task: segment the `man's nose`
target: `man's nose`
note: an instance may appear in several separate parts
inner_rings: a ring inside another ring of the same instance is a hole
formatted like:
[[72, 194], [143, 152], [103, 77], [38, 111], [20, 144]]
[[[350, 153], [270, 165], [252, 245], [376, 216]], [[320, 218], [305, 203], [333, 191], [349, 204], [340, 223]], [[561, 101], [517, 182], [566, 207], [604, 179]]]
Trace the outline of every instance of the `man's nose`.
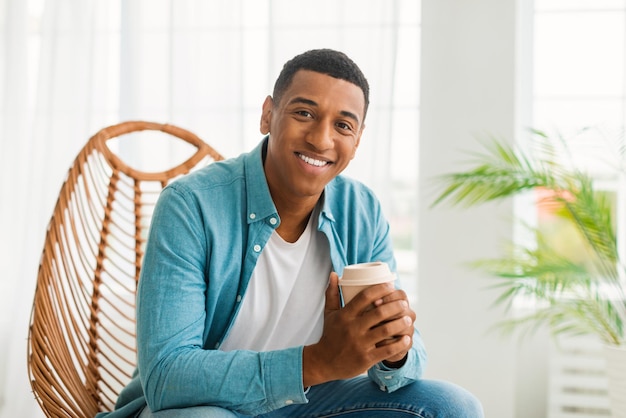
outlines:
[[307, 139], [307, 141], [317, 149], [322, 150], [328, 149], [332, 147], [333, 141], [332, 136], [334, 131], [332, 123], [321, 121], [315, 124], [309, 132]]

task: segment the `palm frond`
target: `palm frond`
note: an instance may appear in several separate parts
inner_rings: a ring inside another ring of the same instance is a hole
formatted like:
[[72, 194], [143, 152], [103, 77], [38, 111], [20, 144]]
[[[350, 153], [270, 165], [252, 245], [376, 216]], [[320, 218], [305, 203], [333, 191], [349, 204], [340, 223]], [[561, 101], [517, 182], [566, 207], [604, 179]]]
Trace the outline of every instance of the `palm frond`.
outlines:
[[619, 259], [613, 213], [613, 203], [606, 195], [595, 190], [592, 179], [586, 173], [559, 164], [567, 147], [567, 141], [561, 135], [554, 139], [536, 129], [533, 134], [539, 139], [531, 151], [524, 152], [494, 138], [483, 142], [484, 152], [472, 154], [473, 167], [465, 171], [443, 175], [436, 179], [444, 187], [431, 206], [436, 206], [446, 201], [453, 205], [468, 207], [507, 198], [538, 188], [549, 191], [550, 204], [559, 209], [553, 213], [576, 228], [587, 251], [585, 260], [573, 260], [553, 248], [539, 229], [530, 228], [536, 239], [533, 248], [513, 244], [502, 258], [475, 261], [472, 266], [487, 272], [496, 279], [492, 287], [500, 292], [494, 303], [511, 313], [515, 300], [526, 298], [538, 302], [537, 307], [530, 313], [506, 319], [497, 324], [496, 328], [507, 334], [517, 330], [530, 334], [543, 326], [548, 326], [554, 334], [595, 334], [608, 343], [615, 344], [626, 343], [625, 329], [626, 317], [626, 292], [622, 283], [624, 260]]
[[467, 207], [515, 195], [525, 190], [530, 190], [537, 187], [553, 187], [555, 180], [552, 167], [545, 162], [541, 161], [537, 163], [523, 153], [506, 144], [493, 141], [484, 144], [487, 153], [474, 155], [476, 167], [465, 172], [444, 175], [438, 178], [439, 182], [447, 185], [443, 192], [436, 198], [432, 206], [436, 206], [449, 198], [455, 205], [461, 204]]
[[589, 177], [580, 173], [572, 175], [576, 182], [570, 186], [574, 193], [575, 199], [562, 199], [565, 210], [587, 242], [603, 262], [616, 263], [618, 258], [617, 249], [617, 242], [612, 215], [612, 206], [605, 195], [596, 192]]
[[602, 341], [612, 344], [618, 345], [623, 342], [624, 324], [623, 318], [617, 314], [612, 302], [604, 300], [593, 300], [560, 298], [547, 306], [535, 308], [531, 313], [502, 320], [495, 324], [491, 329], [509, 335], [520, 330], [524, 336], [530, 334], [545, 326], [549, 328], [553, 334], [574, 336], [583, 335], [598, 335]]

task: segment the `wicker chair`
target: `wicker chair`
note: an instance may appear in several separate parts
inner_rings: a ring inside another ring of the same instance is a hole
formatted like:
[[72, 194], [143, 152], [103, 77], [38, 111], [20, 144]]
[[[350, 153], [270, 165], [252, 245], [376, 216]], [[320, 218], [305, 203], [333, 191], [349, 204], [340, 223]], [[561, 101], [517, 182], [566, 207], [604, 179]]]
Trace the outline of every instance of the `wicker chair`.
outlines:
[[[192, 133], [175, 126], [133, 121], [105, 128], [94, 135], [79, 153], [68, 173], [49, 224], [39, 268], [28, 340], [28, 368], [32, 388], [39, 404], [48, 417], [93, 417], [97, 412], [111, 410], [121, 389], [130, 379], [136, 363], [135, 326], [135, 297], [146, 236], [154, 205], [162, 188], [172, 180], [212, 161], [221, 160], [222, 156]], [[110, 139], [141, 131], [147, 132], [129, 135], [152, 141], [152, 137], [164, 137], [171, 141], [183, 140], [194, 154], [178, 166], [159, 172], [140, 171], [123, 162], [112, 150]]]

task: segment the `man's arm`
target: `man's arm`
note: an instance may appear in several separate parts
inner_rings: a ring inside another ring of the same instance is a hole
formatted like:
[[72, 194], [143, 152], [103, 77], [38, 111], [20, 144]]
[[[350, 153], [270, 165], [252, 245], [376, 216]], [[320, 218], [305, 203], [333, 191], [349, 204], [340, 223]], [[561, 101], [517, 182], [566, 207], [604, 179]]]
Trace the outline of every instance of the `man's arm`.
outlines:
[[[218, 321], [216, 316], [221, 315], [220, 324], [227, 322], [234, 305], [239, 279], [237, 271], [229, 278], [206, 277], [210, 255], [220, 251], [209, 241], [204, 224], [207, 220], [199, 215], [197, 205], [187, 194], [168, 187], [162, 193], [154, 213], [138, 290], [137, 317], [138, 365], [145, 397], [153, 411], [199, 405], [214, 405], [242, 412], [248, 415], [258, 415], [283, 406], [287, 403], [306, 403], [301, 376], [302, 349], [298, 347], [289, 349], [262, 353], [247, 351], [224, 352], [217, 349], [204, 349], [204, 340]], [[207, 313], [209, 286], [214, 286], [211, 297], [233, 300], [224, 304], [229, 312], [213, 312], [209, 318]], [[234, 288], [232, 292], [221, 289], [230, 285]]]

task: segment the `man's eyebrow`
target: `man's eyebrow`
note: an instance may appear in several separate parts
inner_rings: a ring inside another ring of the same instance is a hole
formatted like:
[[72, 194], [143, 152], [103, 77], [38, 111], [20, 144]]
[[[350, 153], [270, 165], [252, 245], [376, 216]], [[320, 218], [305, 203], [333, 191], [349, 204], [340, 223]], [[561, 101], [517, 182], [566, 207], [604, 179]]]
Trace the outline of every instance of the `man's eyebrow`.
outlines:
[[[297, 96], [299, 97], [295, 97], [289, 101], [289, 104], [295, 104], [299, 103], [306, 104], [314, 107], [318, 107], [318, 103], [314, 101], [313, 100]], [[339, 113], [346, 117], [353, 119], [357, 124], [360, 123], [359, 118], [357, 115], [352, 112], [343, 110]]]
[[340, 113], [344, 116], [352, 119], [358, 124], [360, 123], [359, 119], [357, 115], [351, 112], [347, 111], [341, 111]]
[[295, 104], [299, 103], [306, 104], [316, 107], [318, 106], [318, 103], [314, 101], [313, 100], [297, 96], [299, 97], [294, 97], [294, 98], [290, 100], [289, 104]]

